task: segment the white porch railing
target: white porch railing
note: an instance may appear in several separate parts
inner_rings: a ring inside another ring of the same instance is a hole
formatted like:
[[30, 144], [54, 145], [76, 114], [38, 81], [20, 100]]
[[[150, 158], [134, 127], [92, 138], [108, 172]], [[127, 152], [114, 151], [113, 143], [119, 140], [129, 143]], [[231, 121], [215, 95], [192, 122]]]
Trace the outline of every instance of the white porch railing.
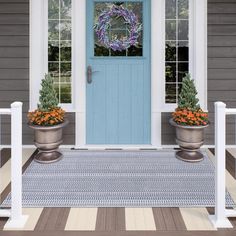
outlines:
[[0, 115], [11, 115], [11, 192], [12, 198], [11, 205], [11, 209], [9, 210], [0, 209], [0, 217], [8, 217], [10, 218], [6, 224], [4, 228], [22, 228], [25, 224], [28, 216], [22, 216], [22, 102], [15, 102], [11, 104], [11, 109], [0, 109]]
[[215, 215], [209, 217], [211, 221], [216, 228], [231, 228], [233, 227], [227, 217], [236, 217], [236, 210], [230, 210], [226, 209], [225, 205], [226, 201], [225, 202], [226, 179], [225, 175], [226, 163], [225, 151], [226, 145], [226, 115], [236, 115], [236, 109], [227, 109], [225, 103], [220, 102], [216, 102], [215, 105], [215, 162], [216, 160], [215, 175]]

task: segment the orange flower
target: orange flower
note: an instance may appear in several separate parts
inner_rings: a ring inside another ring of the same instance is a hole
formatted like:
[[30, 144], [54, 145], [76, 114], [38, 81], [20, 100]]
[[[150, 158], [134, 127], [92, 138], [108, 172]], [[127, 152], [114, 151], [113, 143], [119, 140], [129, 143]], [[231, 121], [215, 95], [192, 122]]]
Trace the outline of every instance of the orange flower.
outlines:
[[31, 124], [45, 126], [50, 126], [59, 124], [63, 122], [64, 120], [65, 111], [63, 109], [59, 108], [56, 108], [46, 112], [44, 111], [39, 111], [38, 109], [32, 112], [29, 112], [27, 116], [29, 120], [30, 125]]
[[184, 125], [197, 125], [195, 126], [203, 125], [207, 125], [208, 123], [208, 114], [204, 112], [200, 109], [196, 111], [194, 111], [186, 109], [181, 109], [177, 108], [175, 112], [173, 113], [172, 114], [173, 119], [176, 123]]

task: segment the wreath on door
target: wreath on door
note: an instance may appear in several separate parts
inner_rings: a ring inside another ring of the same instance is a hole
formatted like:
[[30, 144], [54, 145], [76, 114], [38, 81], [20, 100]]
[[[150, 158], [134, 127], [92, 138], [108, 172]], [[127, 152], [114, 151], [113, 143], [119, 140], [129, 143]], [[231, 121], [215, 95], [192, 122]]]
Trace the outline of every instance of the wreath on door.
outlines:
[[[142, 29], [142, 25], [139, 23], [138, 18], [133, 12], [133, 11], [127, 9], [122, 6], [113, 5], [110, 9], [103, 11], [98, 18], [98, 22], [94, 26], [96, 34], [98, 38], [99, 43], [103, 46], [114, 51], [122, 51], [127, 49], [131, 47], [132, 46], [138, 46], [138, 39], [140, 36]], [[114, 16], [121, 17], [124, 19], [125, 23], [129, 25], [129, 30], [128, 28], [129, 35], [127, 36], [118, 38], [118, 36], [114, 34], [110, 40], [109, 35], [109, 29], [111, 26], [111, 21]]]

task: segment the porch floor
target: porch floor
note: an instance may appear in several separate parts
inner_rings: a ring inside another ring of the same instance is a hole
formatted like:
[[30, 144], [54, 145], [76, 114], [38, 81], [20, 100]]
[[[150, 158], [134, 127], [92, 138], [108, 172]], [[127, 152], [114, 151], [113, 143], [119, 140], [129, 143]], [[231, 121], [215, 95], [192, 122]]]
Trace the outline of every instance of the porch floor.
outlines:
[[[214, 212], [214, 208], [26, 208], [22, 210], [24, 214], [29, 215], [29, 219], [25, 226], [22, 230], [31, 232], [31, 235], [40, 235], [40, 233], [51, 235], [55, 234], [64, 236], [66, 231], [73, 236], [73, 231], [81, 233], [86, 231], [86, 235], [105, 235], [114, 234], [119, 232], [123, 235], [138, 235], [145, 231], [145, 235], [152, 235], [153, 232], [165, 233], [165, 235], [180, 235], [192, 235], [196, 231], [197, 235], [205, 235], [198, 231], [215, 231], [207, 217]], [[227, 174], [227, 188], [233, 199], [236, 203], [236, 181], [234, 171], [234, 163], [232, 158], [236, 158], [236, 150], [231, 149], [227, 151], [227, 165], [228, 169]], [[1, 194], [0, 198], [1, 202], [3, 201], [10, 191], [10, 159], [2, 167], [0, 173], [1, 184], [0, 189]], [[27, 168], [33, 159], [35, 149], [23, 149], [23, 171]], [[218, 233], [224, 231], [224, 235], [232, 235], [236, 233], [236, 218], [229, 219], [235, 228], [228, 230], [219, 230]], [[8, 235], [4, 228], [7, 219], [0, 218], [0, 236], [4, 230], [4, 235]], [[206, 150], [209, 157], [214, 158], [213, 150]], [[2, 150], [6, 160], [10, 154], [7, 150]]]

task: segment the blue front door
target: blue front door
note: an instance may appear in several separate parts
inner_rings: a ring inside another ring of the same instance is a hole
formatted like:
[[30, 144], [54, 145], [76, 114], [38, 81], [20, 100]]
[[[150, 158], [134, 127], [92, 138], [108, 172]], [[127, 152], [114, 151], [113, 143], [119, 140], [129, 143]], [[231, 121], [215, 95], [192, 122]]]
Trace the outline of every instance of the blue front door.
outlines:
[[87, 76], [86, 99], [86, 140], [87, 144], [119, 145], [139, 145], [151, 143], [151, 94], [150, 61], [150, 8], [151, 0], [133, 0], [121, 1], [87, 0]]

